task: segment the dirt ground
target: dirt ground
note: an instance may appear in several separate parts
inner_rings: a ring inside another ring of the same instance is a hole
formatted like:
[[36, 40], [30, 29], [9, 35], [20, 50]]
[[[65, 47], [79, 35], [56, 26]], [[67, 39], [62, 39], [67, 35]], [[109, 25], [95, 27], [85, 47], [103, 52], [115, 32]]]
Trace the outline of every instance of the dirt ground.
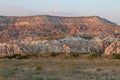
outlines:
[[37, 59], [20, 59], [22, 60], [14, 59], [0, 59], [0, 80], [120, 80], [120, 60], [108, 59], [87, 59], [75, 58], [71, 59], [59, 58], [39, 58]]

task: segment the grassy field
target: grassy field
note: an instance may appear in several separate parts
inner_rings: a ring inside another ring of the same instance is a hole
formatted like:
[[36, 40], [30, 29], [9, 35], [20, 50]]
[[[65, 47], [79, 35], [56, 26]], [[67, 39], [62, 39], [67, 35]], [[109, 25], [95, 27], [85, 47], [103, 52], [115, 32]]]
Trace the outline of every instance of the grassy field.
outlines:
[[0, 59], [0, 80], [120, 80], [120, 60], [114, 59], [103, 59], [99, 58], [95, 59], [86, 59], [78, 57], [77, 58], [73, 58], [57, 57], [45, 57], [47, 58], [37, 57], [39, 58], [21, 59]]

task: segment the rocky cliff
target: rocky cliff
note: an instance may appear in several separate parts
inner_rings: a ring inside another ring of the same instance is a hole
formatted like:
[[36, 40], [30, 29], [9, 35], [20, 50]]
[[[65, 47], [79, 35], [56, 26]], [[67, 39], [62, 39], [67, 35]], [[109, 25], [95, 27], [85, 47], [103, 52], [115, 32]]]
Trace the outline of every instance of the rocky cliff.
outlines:
[[[34, 16], [22, 17], [0, 16], [0, 43], [1, 41], [0, 48], [0, 53], [4, 53], [8, 54], [15, 53], [24, 53], [22, 52], [28, 53], [53, 52], [63, 52], [67, 53], [72, 52], [90, 53], [94, 52], [99, 53], [104, 53], [105, 50], [105, 54], [113, 53], [114, 51], [114, 49], [112, 48], [111, 50], [111, 45], [115, 44], [114, 43], [114, 41], [119, 40], [120, 33], [119, 35], [120, 30], [120, 26], [103, 18], [97, 17], [99, 16], [81, 17], [66, 17], [50, 16], [47, 15], [43, 16]], [[113, 47], [116, 48], [116, 43]], [[110, 49], [110, 53], [109, 51]]]
[[120, 54], [120, 40], [117, 40], [113, 42], [105, 49], [105, 54]]
[[103, 54], [103, 53], [107, 54], [120, 53], [120, 49], [119, 46], [120, 44], [119, 39], [114, 38], [110, 38], [106, 39], [108, 38], [101, 39], [97, 38], [98, 39], [84, 39], [80, 37], [73, 37], [67, 36], [67, 37], [60, 39], [56, 39], [58, 40], [54, 39], [50, 40], [51, 39], [47, 40], [35, 39], [31, 37], [17, 40], [12, 40], [8, 42], [2, 43], [0, 45], [0, 53], [11, 54], [29, 53], [42, 53], [57, 52], [66, 53], [66, 54], [71, 52], [88, 53], [98, 53]]
[[48, 36], [54, 34], [68, 34], [85, 33], [91, 33], [92, 36], [103, 37], [113, 37], [115, 32], [119, 32], [120, 31], [120, 27], [119, 29], [118, 25], [103, 18], [97, 17], [99, 16], [83, 17], [65, 17], [49, 16], [38, 16], [22, 17], [7, 17], [1, 16], [0, 19], [0, 38], [17, 38], [23, 36], [21, 37], [32, 36]]

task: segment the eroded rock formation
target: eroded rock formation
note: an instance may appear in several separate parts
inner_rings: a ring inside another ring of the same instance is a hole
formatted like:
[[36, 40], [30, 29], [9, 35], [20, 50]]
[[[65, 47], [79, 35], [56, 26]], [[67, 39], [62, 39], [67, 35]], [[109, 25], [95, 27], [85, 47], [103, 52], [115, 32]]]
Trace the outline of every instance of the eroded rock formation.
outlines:
[[105, 50], [105, 54], [120, 54], [120, 40], [119, 40], [112, 42]]
[[118, 25], [103, 18], [97, 17], [99, 16], [83, 17], [65, 17], [49, 16], [45, 15], [47, 16], [36, 16], [20, 17], [7, 17], [1, 16], [0, 19], [0, 38], [16, 38], [20, 37], [37, 36], [45, 36], [53, 34], [70, 34], [83, 33], [83, 34], [87, 33], [91, 33], [91, 36], [104, 37], [114, 37], [114, 33], [116, 32], [120, 32], [120, 29]]
[[[114, 51], [113, 48], [117, 47], [115, 46], [113, 46], [114, 42], [113, 44], [112, 41], [113, 43], [113, 40], [103, 39], [105, 40], [99, 39], [90, 39], [92, 40], [85, 39], [78, 37], [79, 38], [73, 37], [64, 37], [66, 38], [55, 40], [42, 40], [38, 39], [40, 40], [29, 39], [27, 38], [22, 40], [16, 41], [18, 40], [14, 41], [10, 42], [12, 43], [1, 43], [0, 46], [0, 53], [12, 54], [27, 53], [41, 53], [56, 52], [61, 52], [68, 53], [73, 52], [88, 53], [100, 53], [100, 54], [104, 53], [104, 49], [106, 54], [106, 51], [108, 55], [110, 50], [111, 51], [111, 50]], [[108, 46], [111, 44], [112, 42], [112, 46], [112, 49], [109, 49], [107, 46]], [[118, 42], [117, 45], [118, 47]]]
[[119, 41], [120, 31], [120, 26], [103, 18], [97, 17], [99, 16], [83, 17], [64, 17], [50, 16], [46, 15], [44, 16], [38, 16], [18, 17], [9, 17], [0, 16], [0, 53], [13, 54], [18, 53], [38, 53], [57, 52], [63, 52], [68, 53], [72, 52], [91, 53], [106, 53], [104, 54], [118, 53], [120, 52], [119, 45], [120, 45]]

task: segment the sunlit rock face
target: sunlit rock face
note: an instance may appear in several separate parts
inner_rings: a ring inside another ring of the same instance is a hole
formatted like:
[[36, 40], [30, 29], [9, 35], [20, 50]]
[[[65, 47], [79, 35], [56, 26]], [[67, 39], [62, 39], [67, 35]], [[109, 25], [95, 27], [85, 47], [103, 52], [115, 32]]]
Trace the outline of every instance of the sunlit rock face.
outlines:
[[[89, 53], [97, 53], [104, 54], [102, 53], [108, 54], [115, 53], [119, 53], [119, 46], [120, 30], [120, 26], [103, 18], [97, 17], [99, 16], [81, 17], [60, 17], [56, 16], [40, 15], [42, 16], [38, 16], [18, 17], [13, 17], [7, 16], [9, 17], [1, 16], [0, 17], [0, 53], [10, 54], [29, 53], [40, 53], [57, 52], [61, 52], [68, 53], [72, 52]], [[115, 41], [117, 41], [117, 44], [115, 44]]]
[[119, 40], [112, 42], [105, 50], [105, 54], [120, 54], [120, 40]]
[[18, 53], [16, 54], [21, 53], [20, 47], [16, 44], [10, 44], [2, 43], [4, 44], [0, 44], [0, 53], [5, 54], [13, 54]]
[[91, 35], [99, 37], [115, 37], [114, 34], [116, 32], [120, 32], [120, 29], [118, 25], [103, 18], [97, 17], [99, 16], [82, 17], [65, 17], [49, 16], [45, 15], [45, 16], [40, 15], [42, 16], [36, 16], [20, 17], [9, 17], [0, 16], [0, 38], [15, 38], [19, 37], [36, 36], [44, 36], [54, 34], [69, 34], [84, 33], [91, 33]]
[[78, 37], [79, 38], [73, 37], [69, 37], [71, 36], [67, 37], [66, 37], [62, 39], [54, 40], [39, 40], [29, 39], [27, 38], [23, 40], [18, 41], [16, 40], [17, 41], [12, 41], [12, 43], [1, 43], [0, 46], [0, 53], [12, 54], [27, 53], [42, 53], [55, 52], [59, 52], [63, 53], [61, 52], [68, 53], [73, 52], [88, 53], [99, 53], [101, 54], [105, 52], [103, 51], [107, 48], [106, 47], [110, 45], [110, 43], [111, 43], [113, 42], [109, 40], [108, 42], [105, 38], [105, 40], [97, 39], [90, 39], [92, 40], [85, 39]]

